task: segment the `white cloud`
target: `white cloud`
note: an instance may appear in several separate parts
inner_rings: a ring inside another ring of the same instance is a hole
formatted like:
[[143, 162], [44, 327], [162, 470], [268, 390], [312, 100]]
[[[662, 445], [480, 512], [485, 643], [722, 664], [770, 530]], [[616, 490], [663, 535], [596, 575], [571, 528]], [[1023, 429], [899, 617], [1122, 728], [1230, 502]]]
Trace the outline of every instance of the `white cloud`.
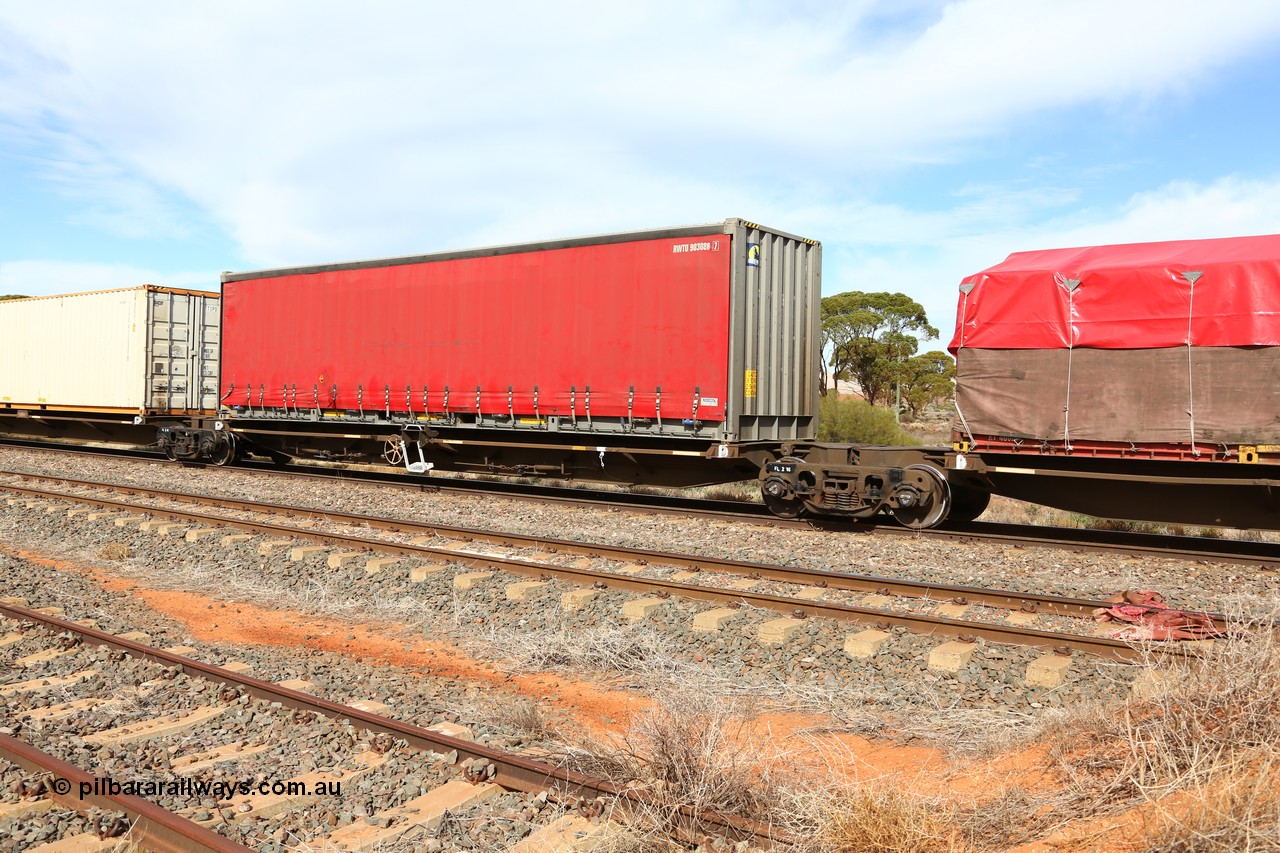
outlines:
[[1090, 245], [1101, 242], [1139, 242], [1222, 237], [1251, 234], [1267, 234], [1280, 232], [1280, 179], [1262, 180], [1227, 176], [1207, 185], [1181, 180], [1171, 182], [1157, 189], [1134, 194], [1112, 222], [1088, 222], [1090, 211], [1079, 212], [1072, 217], [1086, 222], [1057, 233], [1065, 246]]
[[[780, 4], [757, 2], [602, 4], [592, 2], [439, 4], [282, 2], [60, 4], [56, 16], [34, 3], [0, 6], [0, 137], [82, 209], [76, 219], [124, 236], [188, 237], [215, 221], [240, 247], [239, 268], [408, 253], [744, 216], [825, 241], [826, 292], [852, 289], [901, 290], [919, 298], [947, 341], [960, 278], [1028, 248], [1280, 231], [1280, 181], [1230, 177], [1199, 183], [1177, 180], [1134, 193], [1118, 210], [1085, 206], [1070, 183], [1036, 185], [1045, 173], [1032, 161], [1022, 181], [974, 182], [920, 210], [879, 201], [864, 187], [877, 173], [915, 162], [948, 162], [1053, 110], [1100, 104], [1118, 114], [1191, 92], [1228, 64], [1261, 53], [1280, 36], [1280, 3], [1168, 0], [985, 0]], [[216, 274], [27, 260], [0, 264], [0, 292], [50, 293], [155, 283], [206, 288]], [[1062, 138], [1098, 133], [1098, 128], [1071, 126]]]
[[1020, 119], [1046, 110], [1098, 102], [1128, 104], [1183, 91], [1219, 67], [1256, 51], [1280, 34], [1280, 5], [1269, 2], [978, 0], [948, 3], [773, 4], [761, 2], [605, 4], [590, 2], [453, 4], [240, 3], [64, 3], [55, 16], [36, 4], [10, 4], [0, 10], [0, 121], [42, 140], [62, 186], [89, 206], [91, 218], [124, 233], [184, 234], [179, 200], [186, 199], [235, 238], [249, 262], [260, 265], [432, 249], [779, 211], [781, 226], [816, 203], [795, 190], [815, 188], [824, 206], [847, 179], [904, 163], [947, 160], [977, 140], [1003, 135]]
[[122, 265], [66, 262], [46, 260], [22, 260], [0, 263], [0, 294], [16, 294], [35, 296], [135, 287], [145, 284], [203, 290], [217, 289], [218, 274], [205, 271], [164, 272]]

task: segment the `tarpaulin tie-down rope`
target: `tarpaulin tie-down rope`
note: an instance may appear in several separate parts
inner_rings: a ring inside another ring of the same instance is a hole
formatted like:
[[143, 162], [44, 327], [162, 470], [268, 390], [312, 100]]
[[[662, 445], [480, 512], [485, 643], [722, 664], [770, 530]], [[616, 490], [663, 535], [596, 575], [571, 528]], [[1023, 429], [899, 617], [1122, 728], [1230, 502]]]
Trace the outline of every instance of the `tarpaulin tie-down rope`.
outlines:
[[1182, 273], [1183, 277], [1190, 285], [1186, 342], [1187, 352], [1188, 380], [1188, 410], [1191, 450], [1193, 456], [1197, 457], [1201, 455], [1196, 444], [1196, 436], [1194, 408], [1193, 360], [1192, 339], [1192, 324], [1194, 313], [1194, 299], [1195, 285], [1202, 273], [1189, 271]]
[[[956, 355], [958, 361], [960, 351], [964, 346], [965, 321], [967, 317], [967, 305], [969, 294], [976, 284], [970, 283], [961, 283], [960, 289], [963, 295], [959, 320], [959, 342]], [[961, 408], [959, 400], [960, 395], [958, 390], [952, 401], [958, 416], [968, 438], [970, 447], [976, 446], [976, 441]]]
[[1068, 453], [1072, 450], [1069, 425], [1074, 345], [1074, 292], [1081, 283], [1080, 279], [1068, 278], [1059, 273], [1054, 276], [1057, 284], [1067, 290], [1068, 296], [1068, 309], [1066, 334], [1068, 346], [1068, 367], [1066, 381], [1066, 394], [1064, 406], [1064, 423], [1063, 432], [1065, 449]]

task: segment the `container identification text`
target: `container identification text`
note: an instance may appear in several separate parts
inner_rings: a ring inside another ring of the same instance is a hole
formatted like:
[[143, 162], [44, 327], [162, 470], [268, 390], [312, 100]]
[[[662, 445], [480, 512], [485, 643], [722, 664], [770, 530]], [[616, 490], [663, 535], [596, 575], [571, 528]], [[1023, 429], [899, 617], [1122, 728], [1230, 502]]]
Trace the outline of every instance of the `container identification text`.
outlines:
[[685, 253], [705, 251], [719, 251], [719, 240], [707, 241], [672, 244], [672, 253]]

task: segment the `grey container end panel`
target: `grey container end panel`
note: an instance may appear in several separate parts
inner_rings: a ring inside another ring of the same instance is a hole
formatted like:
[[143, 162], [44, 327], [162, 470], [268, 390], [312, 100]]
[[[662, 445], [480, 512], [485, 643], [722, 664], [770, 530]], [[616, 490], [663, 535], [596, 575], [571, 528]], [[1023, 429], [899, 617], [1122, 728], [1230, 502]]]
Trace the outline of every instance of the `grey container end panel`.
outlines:
[[816, 437], [820, 346], [821, 243], [740, 220], [725, 222], [735, 246], [731, 285], [729, 390], [730, 408], [726, 428], [737, 432], [725, 435], [726, 441], [782, 441]]
[[216, 295], [148, 288], [148, 366], [147, 387], [148, 409], [169, 411], [216, 411], [219, 384], [220, 314], [219, 300]]

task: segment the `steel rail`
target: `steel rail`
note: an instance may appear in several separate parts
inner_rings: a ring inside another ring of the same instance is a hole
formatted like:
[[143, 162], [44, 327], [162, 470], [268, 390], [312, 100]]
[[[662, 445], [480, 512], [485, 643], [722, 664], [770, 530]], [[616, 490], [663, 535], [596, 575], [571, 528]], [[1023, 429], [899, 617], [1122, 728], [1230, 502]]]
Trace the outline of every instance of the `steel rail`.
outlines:
[[[535, 578], [553, 577], [581, 586], [604, 584], [606, 588], [689, 598], [724, 604], [746, 604], [788, 615], [816, 616], [879, 626], [902, 626], [915, 633], [964, 639], [982, 638], [992, 642], [1066, 649], [1127, 661], [1140, 657], [1140, 651], [1127, 642], [1096, 636], [1058, 633], [1020, 626], [968, 621], [864, 607], [631, 576], [569, 566], [555, 565], [351, 535], [330, 533], [265, 522], [234, 519], [175, 509], [166, 509], [103, 498], [67, 494], [0, 483], [0, 488], [45, 499], [81, 502], [132, 513], [153, 515], [214, 526], [221, 526], [380, 552], [460, 562]], [[1108, 606], [1101, 602], [1092, 602], [1093, 606]]]
[[[43, 475], [15, 474], [28, 479], [86, 488], [99, 488], [127, 494], [151, 496], [223, 508], [338, 522], [401, 533], [430, 533], [457, 540], [480, 541], [511, 548], [531, 548], [594, 557], [660, 564], [703, 572], [717, 572], [853, 592], [867, 592], [923, 599], [938, 599], [967, 604], [1071, 617], [1090, 617], [1095, 609], [1112, 606], [1110, 602], [1044, 594], [907, 580], [824, 569], [792, 567], [608, 545], [584, 543], [547, 537], [477, 530], [455, 526], [288, 505], [278, 505], [244, 499], [217, 498], [204, 495]], [[1220, 630], [1226, 627], [1222, 616], [1208, 613]]]
[[[195, 850], [211, 853], [251, 853], [251, 849], [167, 810], [149, 800], [132, 795], [94, 792], [94, 775], [16, 738], [0, 733], [0, 758], [34, 773], [49, 773], [71, 784], [61, 793], [56, 786], [49, 786], [49, 794], [59, 803], [85, 815], [91, 807], [111, 811], [122, 811], [130, 817], [130, 830], [120, 841], [160, 853], [190, 853]], [[82, 785], [90, 786], [88, 794], [80, 795]]]
[[795, 522], [772, 515], [760, 502], [620, 492], [586, 487], [519, 483], [501, 480], [476, 480], [427, 474], [418, 475], [401, 472], [397, 469], [373, 470], [351, 467], [322, 468], [305, 462], [282, 466], [271, 462], [243, 460], [222, 467], [203, 462], [173, 461], [158, 451], [45, 443], [19, 439], [0, 438], [0, 445], [47, 453], [64, 453], [160, 463], [191, 468], [218, 470], [268, 476], [371, 483], [420, 492], [453, 492], [493, 495], [515, 499], [583, 506], [605, 505], [650, 513], [692, 515], [776, 526], [793, 526], [811, 529], [813, 525], [806, 522]]
[[[401, 738], [416, 749], [446, 754], [456, 749], [460, 759], [485, 759], [497, 769], [493, 781], [504, 787], [535, 794], [544, 790], [555, 791], [560, 798], [611, 796], [624, 805], [645, 806], [653, 802], [647, 793], [569, 769], [555, 767], [536, 760], [444, 734], [222, 668], [77, 623], [15, 605], [0, 603], [0, 616], [38, 624], [58, 633], [71, 633], [89, 643], [121, 651], [133, 657], [149, 660], [205, 680], [229, 684], [256, 698], [340, 720], [346, 719], [359, 730]], [[697, 821], [715, 825], [725, 836], [739, 840], [750, 838], [782, 840], [780, 833], [755, 820], [699, 811]], [[245, 849], [237, 845], [232, 849], [239, 851]]]
[[[1280, 566], [1280, 548], [1272, 544], [1130, 532], [1066, 528], [977, 521], [925, 530], [907, 529], [890, 520], [869, 519], [856, 522], [828, 516], [789, 520], [771, 515], [760, 503], [620, 493], [580, 488], [470, 480], [343, 468], [302, 471], [295, 465], [282, 468], [271, 463], [243, 462], [221, 469], [262, 475], [373, 483], [409, 490], [491, 494], [509, 498], [590, 507], [604, 506], [650, 513], [695, 516], [779, 528], [931, 538], [1079, 551], [1092, 551], [1173, 559], [1275, 567]], [[135, 450], [43, 444], [24, 440], [0, 439], [0, 444], [44, 452], [58, 452], [166, 462], [164, 455]], [[217, 467], [199, 463], [180, 463], [188, 467]]]
[[1267, 567], [1280, 567], [1280, 547], [1270, 543], [1247, 542], [1235, 540], [1213, 540], [1196, 537], [1076, 528], [1046, 527], [1007, 523], [985, 522], [969, 522], [960, 526], [920, 531], [911, 531], [892, 525], [876, 523], [876, 532], [912, 534], [958, 540], [1025, 547], [1040, 547], [1078, 551], [1093, 551], [1188, 561], [1216, 562]]

